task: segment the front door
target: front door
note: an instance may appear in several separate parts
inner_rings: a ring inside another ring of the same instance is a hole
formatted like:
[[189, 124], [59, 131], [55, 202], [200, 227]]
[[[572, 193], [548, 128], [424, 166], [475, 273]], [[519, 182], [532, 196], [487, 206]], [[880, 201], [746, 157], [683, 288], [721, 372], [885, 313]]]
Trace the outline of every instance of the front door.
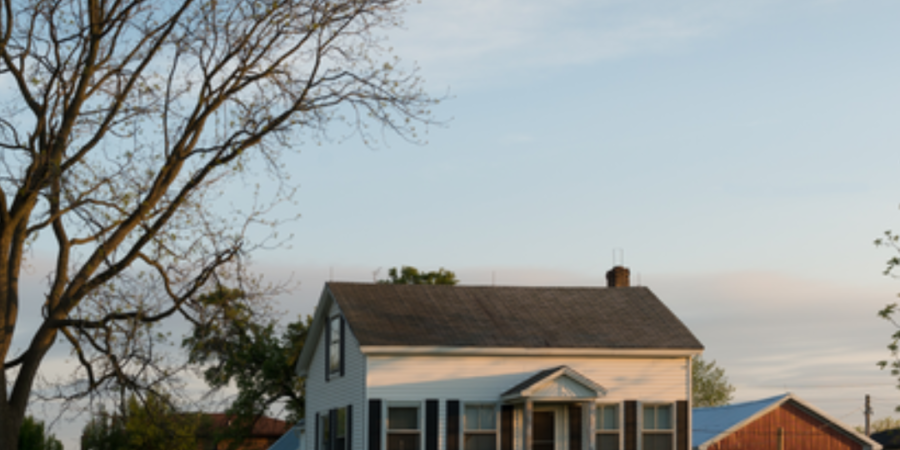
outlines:
[[555, 411], [533, 411], [533, 450], [554, 450], [555, 446]]

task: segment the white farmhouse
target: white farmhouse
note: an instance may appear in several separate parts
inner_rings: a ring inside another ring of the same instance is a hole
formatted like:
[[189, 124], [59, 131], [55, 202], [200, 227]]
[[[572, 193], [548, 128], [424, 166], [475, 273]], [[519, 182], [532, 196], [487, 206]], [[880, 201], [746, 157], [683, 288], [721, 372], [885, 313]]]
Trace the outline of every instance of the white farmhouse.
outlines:
[[601, 288], [401, 285], [327, 282], [296, 370], [306, 378], [306, 426], [304, 449], [312, 450], [690, 450], [690, 361], [704, 348], [682, 322], [646, 287], [629, 287], [627, 268], [616, 267], [607, 274], [610, 286]]

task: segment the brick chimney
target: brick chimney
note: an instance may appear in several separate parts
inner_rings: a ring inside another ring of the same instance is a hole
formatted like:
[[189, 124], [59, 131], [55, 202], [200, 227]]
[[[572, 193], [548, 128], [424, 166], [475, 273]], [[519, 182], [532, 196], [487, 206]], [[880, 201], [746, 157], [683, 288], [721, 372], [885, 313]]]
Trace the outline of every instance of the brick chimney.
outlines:
[[630, 270], [622, 266], [615, 266], [606, 273], [608, 287], [630, 287]]

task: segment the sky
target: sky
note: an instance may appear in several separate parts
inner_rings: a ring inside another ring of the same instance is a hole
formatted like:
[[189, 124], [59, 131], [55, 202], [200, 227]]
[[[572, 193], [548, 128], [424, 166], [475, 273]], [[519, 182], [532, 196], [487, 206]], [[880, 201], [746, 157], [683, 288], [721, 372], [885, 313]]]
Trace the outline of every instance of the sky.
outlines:
[[[294, 236], [289, 247], [253, 255], [254, 269], [272, 281], [294, 280], [297, 290], [276, 300], [287, 318], [311, 313], [326, 280], [366, 281], [385, 276], [388, 268], [409, 264], [428, 271], [443, 267], [456, 272], [462, 284], [601, 286], [619, 248], [635, 282], [650, 287], [707, 347], [703, 357], [717, 361], [736, 388], [734, 401], [753, 400], [790, 391], [848, 424], [862, 424], [863, 396], [871, 394], [876, 418], [888, 416], [900, 401], [895, 379], [874, 364], [891, 356], [885, 347], [895, 328], [875, 314], [900, 293], [900, 280], [882, 274], [891, 250], [874, 247], [873, 240], [900, 224], [900, 48], [900, 3], [890, 1], [790, 0], [701, 1], [627, 0], [426, 0], [409, 5], [403, 29], [391, 31], [387, 43], [408, 67], [416, 63], [434, 96], [448, 96], [433, 110], [442, 125], [429, 127], [425, 145], [414, 145], [392, 136], [374, 149], [353, 138], [302, 148], [285, 159], [299, 185], [296, 210], [302, 217], [281, 230]], [[84, 417], [56, 422], [54, 431], [70, 450], [75, 448]], [[62, 364], [63, 355], [45, 365], [49, 370]]]

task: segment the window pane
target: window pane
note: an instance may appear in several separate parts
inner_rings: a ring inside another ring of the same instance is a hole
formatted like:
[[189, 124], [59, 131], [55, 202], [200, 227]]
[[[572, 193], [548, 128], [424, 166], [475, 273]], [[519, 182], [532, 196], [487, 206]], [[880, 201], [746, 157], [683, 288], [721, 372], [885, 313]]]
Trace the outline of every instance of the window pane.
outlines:
[[414, 407], [390, 407], [388, 415], [388, 429], [414, 430], [418, 429], [418, 408]]
[[391, 434], [389, 433], [387, 437], [387, 450], [419, 450], [419, 433], [407, 434]]
[[597, 450], [619, 450], [619, 434], [605, 434], [597, 434], [596, 439], [596, 444]]
[[672, 438], [671, 434], [665, 433], [660, 434], [643, 434], [644, 450], [672, 450]]
[[[344, 438], [346, 435], [346, 408], [341, 408], [337, 410], [337, 418], [336, 433], [338, 438]], [[339, 444], [337, 448], [342, 448]]]
[[329, 445], [330, 430], [329, 423], [329, 417], [326, 413], [325, 415], [320, 416], [320, 422], [321, 424], [320, 429], [321, 433], [320, 438], [320, 449], [328, 449]]
[[496, 434], [467, 434], [464, 438], [464, 450], [496, 450]]
[[655, 412], [655, 406], [645, 406], [643, 410], [643, 428], [646, 430], [651, 430], [656, 429]]
[[602, 413], [598, 419], [598, 429], [603, 430], [618, 430], [618, 405], [605, 405], [600, 408]]
[[329, 353], [330, 353], [329, 368], [329, 372], [338, 372], [340, 369], [340, 350], [341, 346], [340, 337], [340, 317], [336, 317], [332, 319], [330, 327], [330, 339], [329, 346], [330, 344]]
[[658, 405], [657, 408], [657, 429], [664, 430], [672, 430], [672, 422], [671, 405]]
[[474, 405], [467, 405], [465, 408], [465, 429], [470, 430], [477, 430], [479, 422], [479, 410], [478, 406]]
[[479, 422], [481, 430], [492, 430], [496, 429], [495, 422], [496, 418], [493, 405], [485, 405], [480, 408], [480, 418]]

